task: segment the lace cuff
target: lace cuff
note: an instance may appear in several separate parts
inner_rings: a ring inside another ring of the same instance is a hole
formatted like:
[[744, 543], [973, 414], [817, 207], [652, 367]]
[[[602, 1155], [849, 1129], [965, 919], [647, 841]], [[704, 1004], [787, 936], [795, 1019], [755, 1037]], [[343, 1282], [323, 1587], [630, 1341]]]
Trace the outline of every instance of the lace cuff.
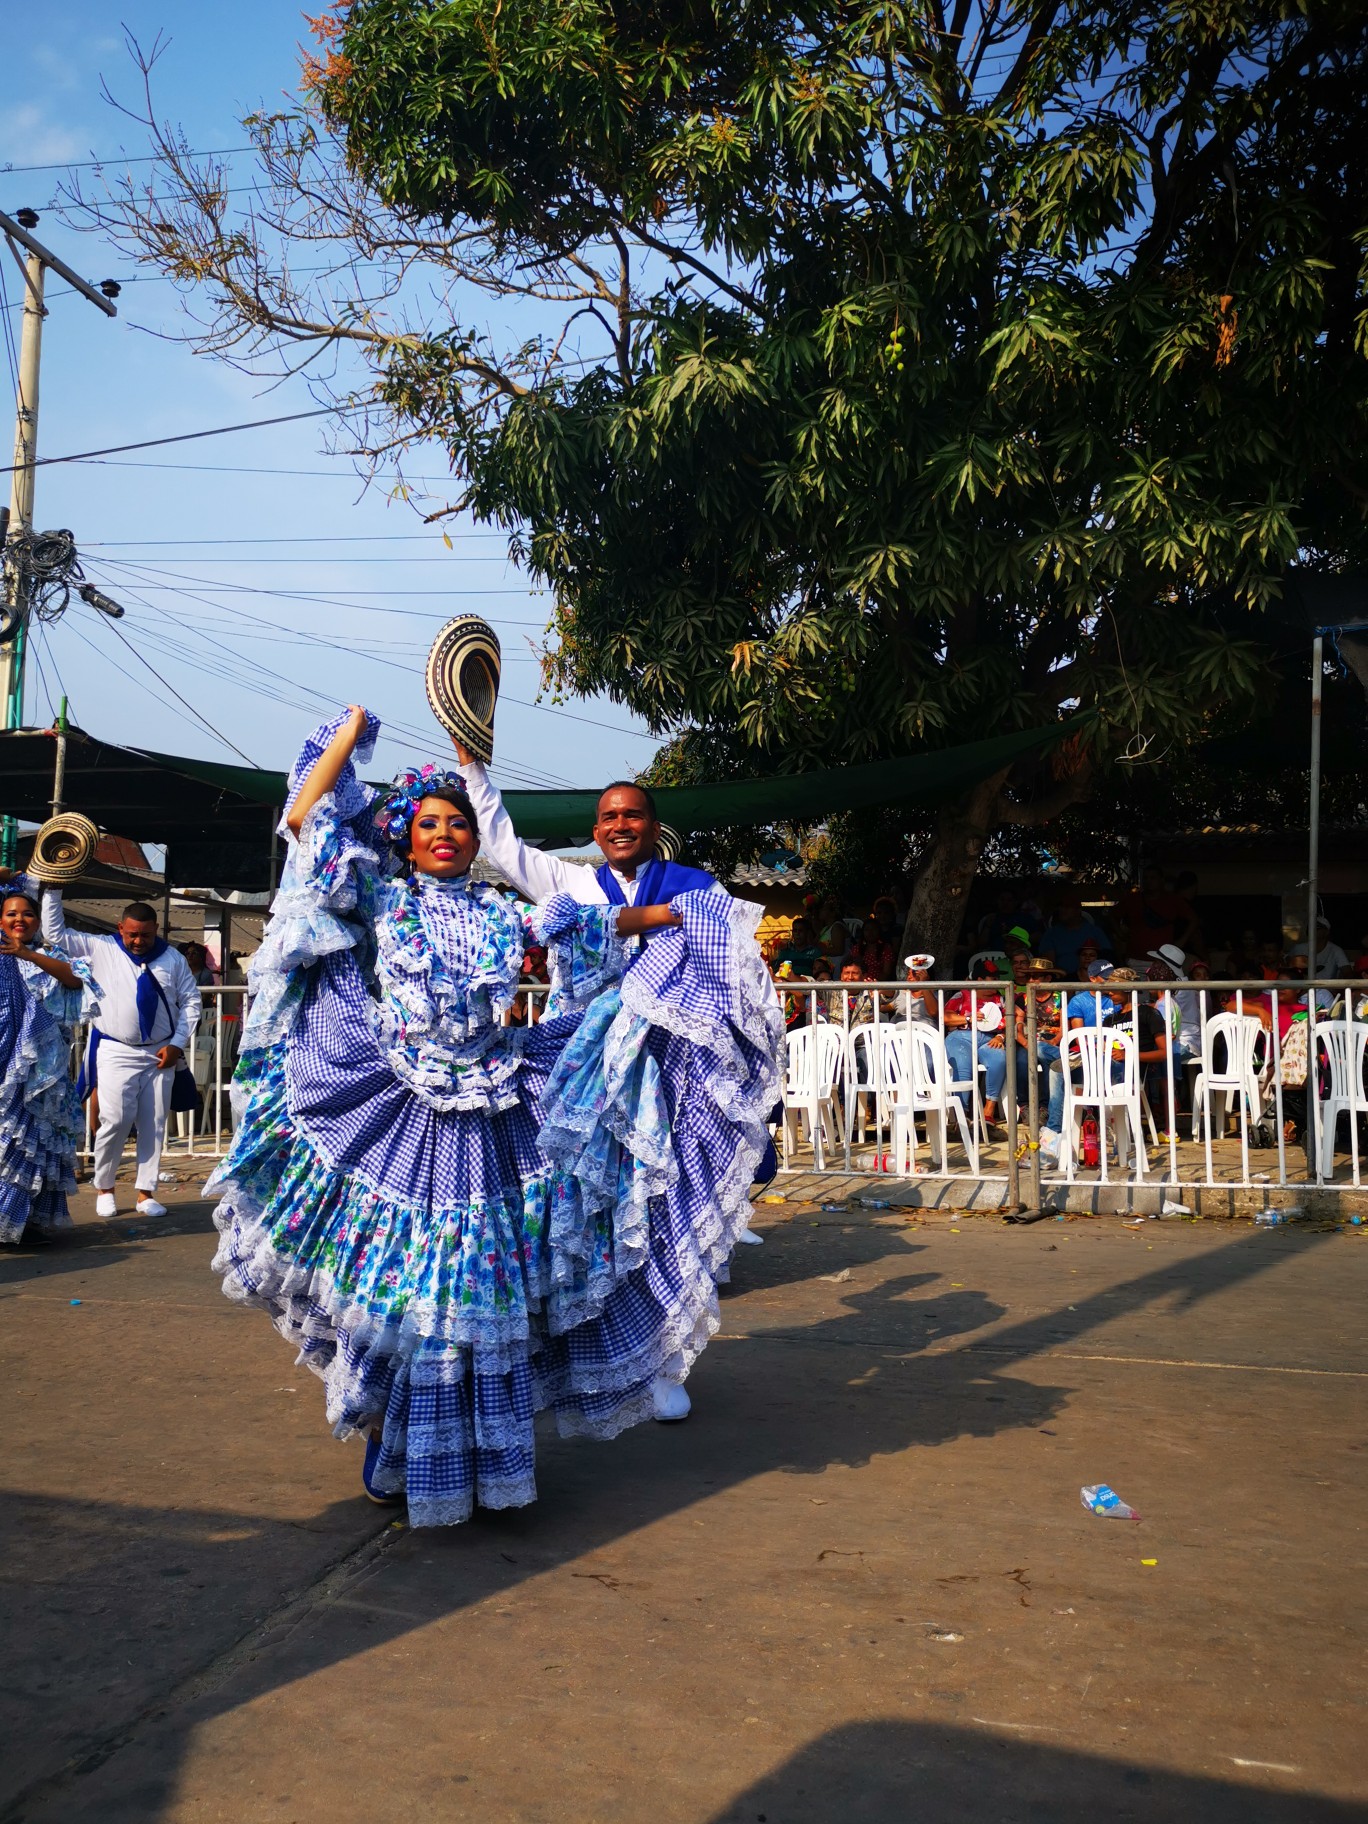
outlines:
[[552, 985], [546, 1013], [551, 1016], [580, 1008], [622, 977], [628, 957], [616, 929], [618, 908], [607, 905], [586, 905], [575, 901], [568, 893], [557, 893], [531, 913], [530, 922], [534, 935], [547, 949]]
[[766, 1113], [777, 1096], [779, 1055], [784, 1031], [782, 1013], [754, 934], [764, 908], [733, 897], [718, 887], [681, 893], [670, 904], [682, 921], [681, 928], [659, 930], [622, 981], [622, 1004], [651, 1023], [709, 1052], [714, 1094], [727, 1111], [744, 1120]]

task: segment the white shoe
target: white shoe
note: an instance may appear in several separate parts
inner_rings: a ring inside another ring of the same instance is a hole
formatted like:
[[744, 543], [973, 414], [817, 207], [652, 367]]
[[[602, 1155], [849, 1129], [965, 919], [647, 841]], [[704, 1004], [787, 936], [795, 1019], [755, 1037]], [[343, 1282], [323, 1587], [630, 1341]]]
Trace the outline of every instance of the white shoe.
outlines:
[[167, 1207], [150, 1196], [140, 1198], [136, 1206], [136, 1213], [140, 1216], [150, 1218], [158, 1218], [167, 1215]]
[[1062, 1136], [1057, 1131], [1044, 1127], [1041, 1131], [1040, 1150], [1042, 1156], [1052, 1161], [1057, 1161], [1059, 1157]]
[[738, 1243], [750, 1245], [763, 1245], [764, 1237], [747, 1226], [736, 1237]]
[[661, 1375], [656, 1377], [652, 1384], [652, 1392], [655, 1420], [664, 1423], [678, 1422], [687, 1418], [691, 1410], [691, 1400], [683, 1384]]
[[115, 1194], [110, 1191], [97, 1193], [96, 1204], [96, 1216], [103, 1219], [113, 1219], [117, 1214], [117, 1207]]

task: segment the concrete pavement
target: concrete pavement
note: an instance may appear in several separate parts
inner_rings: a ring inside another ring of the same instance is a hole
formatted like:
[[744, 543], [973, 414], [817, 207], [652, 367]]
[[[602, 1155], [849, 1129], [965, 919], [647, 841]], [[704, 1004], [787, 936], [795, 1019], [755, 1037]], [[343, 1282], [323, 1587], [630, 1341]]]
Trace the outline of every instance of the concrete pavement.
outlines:
[[[84, 1221], [76, 1244], [0, 1258], [0, 1329], [7, 1416], [0, 1819], [249, 1823], [361, 1818], [681, 1824], [874, 1824], [1123, 1817], [1290, 1824], [1368, 1817], [1364, 1643], [1368, 1243], [1359, 1232], [1085, 1220], [1009, 1228], [992, 1218], [759, 1206], [767, 1247], [739, 1252], [722, 1334], [694, 1373], [695, 1416], [682, 1427], [645, 1426], [610, 1445], [543, 1441], [538, 1506], [442, 1532], [412, 1532], [358, 1498], [359, 1451], [327, 1437], [320, 1390], [261, 1316], [229, 1306], [210, 1272], [209, 1214], [188, 1185], [163, 1223]], [[1138, 1526], [1087, 1515], [1078, 1489], [1105, 1479], [1143, 1512]]]

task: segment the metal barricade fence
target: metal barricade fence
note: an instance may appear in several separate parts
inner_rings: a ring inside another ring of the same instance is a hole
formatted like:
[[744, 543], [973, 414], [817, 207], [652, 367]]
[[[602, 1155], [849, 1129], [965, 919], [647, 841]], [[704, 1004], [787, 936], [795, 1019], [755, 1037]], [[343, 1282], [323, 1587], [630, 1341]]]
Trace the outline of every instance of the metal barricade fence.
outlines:
[[[1368, 1126], [1368, 981], [1318, 980], [1310, 1003], [1304, 982], [1209, 981], [1156, 984], [986, 984], [982, 981], [849, 983], [775, 982], [788, 1033], [776, 1134], [785, 1170], [1003, 1180], [1008, 1199], [1037, 1207], [1045, 1190], [1078, 1182], [1224, 1188], [1318, 1185], [1331, 1190], [1361, 1187]], [[204, 1013], [187, 1058], [200, 1093], [199, 1114], [170, 1117], [166, 1151], [169, 1158], [222, 1157], [232, 1140], [231, 1079], [236, 1066], [247, 990], [241, 985], [202, 989]], [[520, 985], [505, 1024], [537, 1021], [549, 986]], [[1095, 1133], [1095, 1163], [1079, 1143], [1091, 1118]], [[85, 1026], [74, 1040], [73, 1071], [85, 1051]], [[89, 1164], [93, 1147], [87, 1130], [79, 1158]]]
[[1236, 1189], [1315, 1184], [1331, 1190], [1360, 1188], [1368, 1122], [1368, 982], [1334, 979], [1314, 982], [1235, 980], [1103, 983], [867, 982], [846, 984], [776, 981], [788, 1036], [782, 1117], [783, 1169], [1004, 1180], [1009, 1201], [1038, 1207], [1043, 1193], [1071, 1183]]
[[[223, 1156], [232, 1140], [230, 1085], [237, 1060], [247, 989], [242, 984], [201, 988], [202, 1016], [185, 1058], [201, 1095], [198, 1115], [173, 1113], [169, 1118], [164, 1156], [170, 1159]], [[81, 1021], [73, 1038], [73, 1074], [78, 1072], [86, 1051], [90, 1025]], [[93, 1139], [87, 1102], [87, 1117], [78, 1158], [85, 1166], [93, 1163]]]

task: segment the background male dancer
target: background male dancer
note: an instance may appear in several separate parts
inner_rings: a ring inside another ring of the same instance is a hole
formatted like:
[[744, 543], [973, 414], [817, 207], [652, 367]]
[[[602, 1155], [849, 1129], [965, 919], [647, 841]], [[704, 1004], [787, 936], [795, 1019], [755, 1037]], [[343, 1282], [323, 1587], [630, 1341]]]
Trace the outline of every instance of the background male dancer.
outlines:
[[107, 1219], [116, 1215], [115, 1177], [131, 1127], [137, 1126], [136, 1209], [140, 1216], [159, 1217], [167, 1212], [156, 1196], [164, 1136], [175, 1067], [183, 1060], [201, 1016], [200, 990], [183, 956], [159, 934], [156, 910], [139, 901], [125, 908], [115, 935], [91, 935], [67, 928], [61, 893], [51, 886], [43, 892], [41, 913], [44, 942], [90, 964], [98, 1007], [94, 1053], [99, 1095], [99, 1121], [93, 1153], [97, 1216]]

